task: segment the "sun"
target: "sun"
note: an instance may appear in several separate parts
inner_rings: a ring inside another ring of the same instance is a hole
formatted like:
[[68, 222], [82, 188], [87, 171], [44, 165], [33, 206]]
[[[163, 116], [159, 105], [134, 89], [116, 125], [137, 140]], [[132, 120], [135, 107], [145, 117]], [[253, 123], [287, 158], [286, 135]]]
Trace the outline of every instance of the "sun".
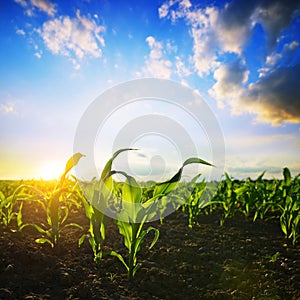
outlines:
[[39, 176], [40, 177], [44, 180], [47, 180], [58, 179], [60, 175], [61, 175], [63, 171], [60, 164], [59, 164], [55, 162], [49, 162], [42, 166], [42, 167], [40, 171]]

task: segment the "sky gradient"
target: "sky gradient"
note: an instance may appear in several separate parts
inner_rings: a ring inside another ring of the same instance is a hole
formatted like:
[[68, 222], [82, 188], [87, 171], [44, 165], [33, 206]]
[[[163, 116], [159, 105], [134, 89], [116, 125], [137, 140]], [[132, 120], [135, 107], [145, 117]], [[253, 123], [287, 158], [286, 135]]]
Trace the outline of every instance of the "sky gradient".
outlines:
[[65, 162], [73, 154], [73, 140], [79, 120], [89, 104], [105, 90], [128, 80], [150, 77], [174, 80], [200, 93], [216, 116], [223, 131], [226, 151], [225, 170], [235, 178], [256, 177], [266, 169], [266, 178], [281, 177], [283, 167], [289, 167], [294, 175], [300, 173], [300, 80], [300, 1], [275, 0], [231, 1], [192, 1], [186, 0], [148, 1], [144, 0], [126, 1], [73, 1], [71, 6], [68, 1], [28, 0], [3, 0], [0, 5], [0, 64], [0, 179], [11, 179], [49, 177], [63, 171]]

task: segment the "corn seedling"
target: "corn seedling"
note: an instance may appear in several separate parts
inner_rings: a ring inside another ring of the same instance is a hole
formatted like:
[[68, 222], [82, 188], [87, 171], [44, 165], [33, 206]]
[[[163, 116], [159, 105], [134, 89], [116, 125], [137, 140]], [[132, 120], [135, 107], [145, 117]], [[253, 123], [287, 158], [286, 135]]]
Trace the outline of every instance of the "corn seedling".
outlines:
[[120, 233], [124, 239], [124, 244], [128, 251], [128, 262], [126, 263], [124, 258], [118, 253], [114, 252], [110, 255], [116, 256], [123, 264], [127, 270], [128, 274], [128, 280], [131, 280], [135, 275], [141, 264], [137, 262], [137, 255], [146, 236], [152, 231], [153, 231], [155, 235], [149, 248], [151, 249], [157, 241], [159, 236], [159, 230], [151, 226], [145, 229], [144, 228], [145, 222], [150, 221], [161, 209], [161, 200], [164, 199], [170, 193], [178, 187], [184, 167], [189, 164], [196, 163], [212, 166], [211, 164], [198, 158], [190, 158], [185, 161], [180, 169], [170, 180], [156, 184], [153, 191], [152, 198], [146, 200], [142, 198], [143, 193], [141, 188], [134, 178], [126, 173], [121, 171], [111, 171], [109, 175], [120, 174], [127, 178], [123, 184], [122, 193], [122, 207], [121, 211], [117, 213], [118, 218], [116, 222], [119, 228]]
[[208, 205], [208, 202], [204, 199], [203, 201], [202, 196], [203, 195], [206, 185], [204, 178], [201, 182], [195, 183], [193, 182], [198, 179], [198, 175], [196, 178], [192, 180], [192, 184], [195, 185], [194, 189], [188, 198], [187, 202], [184, 206], [188, 213], [189, 220], [188, 221], [188, 225], [191, 229], [197, 222], [197, 219], [200, 214], [201, 210], [206, 206]]
[[265, 256], [268, 260], [269, 258], [269, 262], [275, 263], [278, 259], [280, 255], [280, 253], [278, 252], [274, 253], [276, 254], [271, 255], [267, 255]]
[[217, 191], [213, 199], [210, 203], [210, 205], [220, 204], [223, 209], [223, 216], [220, 221], [220, 224], [222, 227], [226, 219], [233, 216], [236, 212], [239, 204], [238, 205], [237, 197], [235, 189], [235, 183], [226, 172], [225, 175], [225, 180], [224, 180], [220, 183]]
[[28, 199], [30, 196], [23, 192], [23, 189], [24, 185], [22, 184], [15, 188], [15, 189], [11, 195], [6, 197], [3, 192], [0, 191], [0, 223], [1, 223], [5, 226], [9, 226], [12, 220], [16, 217], [17, 221], [18, 228], [21, 230], [23, 225], [22, 222], [22, 209], [23, 205], [22, 201], [19, 205], [16, 205], [18, 200], [19, 201], [24, 200], [24, 199]]
[[113, 181], [111, 176], [111, 172], [112, 164], [115, 158], [121, 153], [125, 151], [134, 150], [130, 148], [125, 148], [115, 152], [111, 158], [107, 162], [101, 174], [99, 181], [95, 179], [85, 184], [83, 182], [85, 194], [82, 198], [83, 203], [85, 208], [86, 215], [90, 221], [89, 233], [83, 235], [79, 240], [79, 245], [80, 247], [86, 238], [87, 238], [92, 248], [94, 254], [94, 258], [97, 263], [99, 263], [100, 259], [109, 254], [114, 256], [114, 251], [103, 251], [103, 244], [105, 240], [107, 216], [104, 213], [110, 205], [110, 199], [112, 198], [113, 186], [116, 185]]
[[292, 180], [290, 172], [288, 168], [284, 168], [283, 174], [284, 178], [280, 187], [279, 188], [282, 199], [283, 199], [282, 204], [279, 204], [278, 206], [281, 212], [280, 221], [280, 225], [283, 232], [287, 238], [292, 240], [293, 246], [299, 237], [299, 232], [300, 210], [300, 204], [299, 189], [300, 189], [298, 180], [298, 176], [293, 180]]
[[0, 190], [0, 223], [4, 225], [5, 226], [9, 226], [9, 225], [15, 216], [16, 217], [21, 214], [22, 208], [22, 204], [20, 205], [19, 212], [14, 211], [15, 203], [15, 193], [13, 193], [13, 195], [6, 197]]
[[[69, 209], [67, 205], [63, 205], [64, 201], [67, 202], [71, 197], [71, 196], [75, 195], [75, 191], [68, 192], [69, 190], [64, 184], [66, 180], [66, 177], [69, 172], [79, 161], [84, 155], [80, 153], [76, 153], [67, 161], [64, 172], [61, 176], [55, 187], [49, 194], [42, 191], [32, 186], [23, 186], [34, 193], [36, 197], [36, 201], [40, 204], [46, 213], [46, 217], [48, 228], [44, 228], [37, 224], [23, 224], [22, 228], [26, 226], [32, 226], [39, 232], [44, 236], [35, 240], [38, 243], [48, 243], [54, 248], [57, 244], [61, 233], [66, 227], [73, 226], [82, 229], [80, 225], [73, 223], [65, 224], [69, 213]], [[27, 200], [32, 200], [32, 198], [28, 198]]]

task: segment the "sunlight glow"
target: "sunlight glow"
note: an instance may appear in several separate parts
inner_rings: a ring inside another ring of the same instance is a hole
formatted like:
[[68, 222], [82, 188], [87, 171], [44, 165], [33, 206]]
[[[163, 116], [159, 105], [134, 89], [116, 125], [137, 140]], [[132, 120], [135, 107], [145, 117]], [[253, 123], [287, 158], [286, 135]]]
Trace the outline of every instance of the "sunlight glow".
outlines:
[[44, 180], [47, 180], [58, 179], [63, 172], [63, 171], [60, 164], [56, 162], [49, 162], [42, 166], [38, 175], [38, 176]]

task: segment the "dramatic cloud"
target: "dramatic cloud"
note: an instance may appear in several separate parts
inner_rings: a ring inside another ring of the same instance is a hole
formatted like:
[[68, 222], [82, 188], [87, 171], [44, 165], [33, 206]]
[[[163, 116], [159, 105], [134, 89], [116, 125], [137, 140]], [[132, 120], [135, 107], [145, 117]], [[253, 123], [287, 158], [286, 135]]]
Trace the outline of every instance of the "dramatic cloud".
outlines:
[[259, 70], [259, 79], [253, 83], [247, 84], [249, 73], [244, 62], [238, 60], [232, 63], [222, 66], [214, 72], [214, 77], [216, 82], [209, 92], [218, 101], [219, 107], [223, 107], [228, 103], [231, 107], [233, 114], [239, 114], [246, 112], [256, 115], [256, 120], [260, 122], [268, 122], [275, 126], [285, 122], [297, 123], [300, 122], [300, 91], [297, 85], [297, 81], [300, 73], [300, 64], [291, 64], [294, 52], [299, 46], [299, 42], [293, 41], [284, 45], [281, 53], [273, 53], [266, 58], [264, 67]]
[[169, 79], [171, 77], [172, 69], [171, 71], [172, 65], [172, 64], [170, 60], [166, 59], [163, 58], [164, 54], [163, 51], [164, 47], [162, 42], [156, 41], [154, 37], [150, 36], [149, 35], [146, 39], [146, 41], [150, 49], [150, 53], [148, 57], [146, 58], [145, 62], [145, 66], [142, 70], [143, 75], [146, 76], [153, 76], [153, 77]]
[[46, 46], [53, 54], [57, 54], [69, 57], [77, 70], [79, 67], [79, 61], [86, 56], [97, 57], [101, 57], [102, 53], [101, 48], [105, 46], [104, 38], [100, 35], [106, 30], [103, 26], [98, 26], [95, 21], [89, 17], [84, 17], [80, 15], [80, 11], [78, 9], [76, 13], [76, 18], [71, 19], [69, 16], [59, 17], [49, 21], [45, 22], [39, 32]]
[[299, 84], [300, 64], [291, 67], [283, 67], [275, 69], [273, 72], [261, 78], [258, 82], [249, 85], [249, 87], [245, 95], [244, 94], [240, 101], [240, 105], [244, 105], [252, 110], [252, 112], [257, 114], [257, 121], [270, 122], [274, 125], [278, 125], [281, 123], [286, 121], [296, 123], [300, 123], [300, 93]]
[[[254, 15], [254, 19], [257, 23], [261, 23], [267, 33], [268, 42], [270, 47], [274, 47], [283, 29], [287, 28], [295, 15], [299, 14], [300, 4], [300, 0], [270, 0], [264, 1], [256, 1], [257, 3], [255, 7]], [[240, 0], [240, 2], [247, 2], [249, 1], [244, 1]]]
[[[282, 45], [282, 41], [286, 38], [284, 30], [288, 29], [293, 19], [300, 14], [300, 0], [255, 0], [251, 1], [237, 0], [227, 2], [223, 7], [211, 6], [206, 6], [199, 4], [191, 5], [190, 1], [168, 0], [158, 9], [159, 18], [169, 18], [174, 25], [179, 19], [184, 20], [189, 29], [190, 36], [193, 40], [193, 53], [192, 60], [193, 66], [199, 77], [212, 74], [216, 82], [208, 92], [218, 101], [219, 108], [229, 105], [233, 114], [250, 113], [256, 115], [256, 120], [260, 122], [266, 122], [276, 125], [286, 122], [300, 122], [300, 112], [299, 105], [300, 93], [296, 82], [300, 75], [299, 60], [299, 42], [295, 40]], [[252, 81], [249, 81], [251, 67], [246, 64], [250, 62], [246, 57], [246, 47], [251, 39], [256, 25], [260, 25], [263, 30], [266, 43], [266, 52], [265, 61], [255, 71], [251, 68]]]
[[280, 39], [282, 30], [288, 27], [295, 14], [299, 13], [300, 1], [266, 0], [258, 0], [250, 1], [238, 0], [227, 3], [223, 8], [219, 9], [216, 7], [210, 6], [203, 8], [193, 7], [189, 1], [169, 0], [162, 5], [158, 11], [160, 18], [169, 18], [173, 23], [182, 17], [191, 28], [190, 32], [194, 42], [193, 50], [194, 52], [194, 65], [200, 77], [214, 70], [218, 64], [218, 56], [225, 52], [235, 53], [239, 56], [243, 54], [244, 47], [252, 36], [254, 25], [261, 24], [266, 32], [268, 43], [270, 47], [274, 47], [278, 39]]

